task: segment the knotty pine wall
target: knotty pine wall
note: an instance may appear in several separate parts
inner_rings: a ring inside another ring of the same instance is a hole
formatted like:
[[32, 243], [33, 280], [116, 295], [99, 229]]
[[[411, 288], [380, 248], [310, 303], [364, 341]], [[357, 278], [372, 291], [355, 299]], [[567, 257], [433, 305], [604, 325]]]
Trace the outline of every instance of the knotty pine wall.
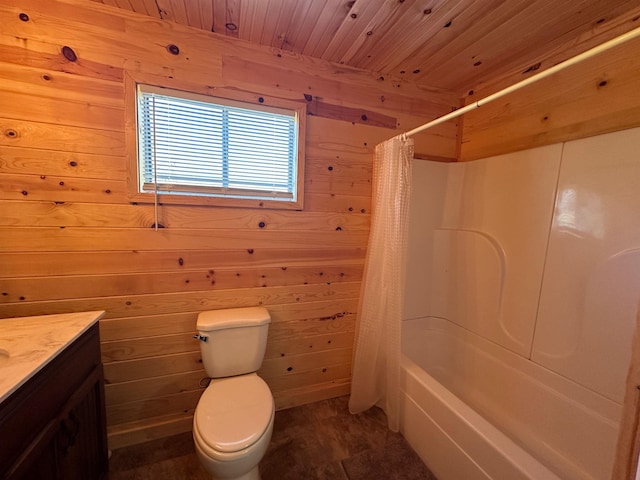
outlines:
[[[370, 219], [372, 153], [376, 143], [449, 111], [459, 102], [455, 96], [276, 50], [267, 49], [84, 0], [7, 0], [0, 7], [0, 318], [91, 310], [107, 310], [101, 328], [110, 446], [115, 448], [190, 430], [194, 408], [202, 391], [198, 385], [203, 375], [198, 342], [192, 339], [198, 312], [209, 309], [264, 305], [272, 315], [266, 358], [260, 373], [272, 389], [279, 409], [348, 393], [355, 320]], [[304, 211], [293, 211], [161, 205], [158, 222], [164, 227], [155, 232], [153, 205], [130, 204], [127, 196], [126, 119], [124, 81], [126, 73], [170, 86], [214, 93], [219, 86], [245, 93], [250, 98], [287, 98], [308, 104]], [[452, 160], [456, 155], [456, 124], [436, 128], [417, 140], [416, 151], [424, 158]], [[180, 48], [177, 56], [167, 51], [170, 43]]]
[[[509, 95], [465, 115], [462, 121], [460, 160], [466, 161], [605, 133], [640, 126], [640, 40], [636, 39], [621, 45]], [[640, 26], [640, 6], [622, 16], [594, 26], [592, 33], [538, 59], [532, 66], [522, 65], [519, 71], [477, 86], [465, 93], [465, 103], [471, 103], [581, 52], [600, 44], [605, 40]]]

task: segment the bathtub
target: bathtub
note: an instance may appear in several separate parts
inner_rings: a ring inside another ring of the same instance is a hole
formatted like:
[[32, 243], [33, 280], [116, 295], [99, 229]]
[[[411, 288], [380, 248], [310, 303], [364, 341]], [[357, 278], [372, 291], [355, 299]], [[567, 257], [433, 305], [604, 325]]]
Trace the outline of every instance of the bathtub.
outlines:
[[439, 480], [609, 480], [613, 460], [621, 410], [620, 405], [444, 319], [428, 317], [404, 321], [402, 335], [401, 432]]

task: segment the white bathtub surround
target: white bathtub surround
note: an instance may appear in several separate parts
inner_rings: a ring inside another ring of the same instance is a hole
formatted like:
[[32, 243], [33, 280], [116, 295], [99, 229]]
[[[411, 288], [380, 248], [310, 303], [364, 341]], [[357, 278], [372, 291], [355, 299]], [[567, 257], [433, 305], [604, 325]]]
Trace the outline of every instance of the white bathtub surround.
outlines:
[[413, 154], [413, 141], [402, 137], [395, 137], [377, 146], [374, 162], [371, 229], [368, 245], [364, 278], [361, 290], [352, 374], [352, 386], [349, 406], [351, 413], [359, 413], [376, 404], [386, 412], [390, 430], [398, 431], [399, 425], [401, 335], [404, 295], [409, 210]]
[[404, 346], [402, 432], [440, 480], [455, 480], [459, 478], [516, 479], [610, 480], [634, 326], [640, 295], [640, 225], [636, 218], [640, 208], [640, 164], [636, 150], [640, 142], [640, 128], [624, 131], [463, 164], [443, 165], [420, 161], [414, 163], [415, 204], [412, 209], [405, 320], [404, 334], [410, 339]]
[[617, 444], [616, 458], [611, 479], [631, 479], [640, 480], [640, 449], [639, 426], [635, 420], [640, 412], [640, 400], [637, 387], [640, 383], [640, 311], [637, 320], [637, 325], [633, 341], [632, 355], [627, 382], [625, 396], [622, 409], [620, 431]]
[[631, 356], [631, 341], [634, 333], [636, 308], [640, 302], [640, 158], [638, 151], [640, 128], [567, 143], [564, 152], [543, 283], [535, 337], [532, 350], [532, 360], [554, 371], [573, 379], [619, 403], [623, 401], [626, 374]]
[[[562, 479], [607, 479], [614, 452], [621, 406], [572, 381], [444, 319], [424, 318], [405, 321], [403, 328], [403, 347], [404, 355], [403, 390], [405, 394], [404, 423], [408, 440], [421, 453], [412, 440], [435, 442], [434, 438], [423, 440], [415, 432], [425, 423], [443, 426], [452, 448], [459, 449], [492, 479], [552, 479], [556, 476], [542, 476], [534, 472], [549, 471], [549, 465]], [[436, 465], [443, 460], [428, 448], [423, 448], [427, 463], [439, 479], [476, 477], [456, 477]], [[509, 468], [521, 472], [507, 474]]]

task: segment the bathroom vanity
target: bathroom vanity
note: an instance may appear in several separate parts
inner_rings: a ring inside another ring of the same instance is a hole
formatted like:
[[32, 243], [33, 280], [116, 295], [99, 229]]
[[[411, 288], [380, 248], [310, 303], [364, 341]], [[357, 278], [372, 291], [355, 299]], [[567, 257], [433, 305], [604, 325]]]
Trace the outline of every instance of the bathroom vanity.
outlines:
[[0, 320], [0, 479], [54, 479], [106, 479], [108, 463], [103, 377], [100, 349], [98, 322], [105, 312], [98, 311]]

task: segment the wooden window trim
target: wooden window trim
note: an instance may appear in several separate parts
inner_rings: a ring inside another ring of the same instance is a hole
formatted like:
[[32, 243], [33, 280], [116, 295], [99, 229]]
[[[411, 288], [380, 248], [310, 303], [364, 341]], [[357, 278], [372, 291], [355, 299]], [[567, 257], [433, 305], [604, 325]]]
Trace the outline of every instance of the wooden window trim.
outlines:
[[[297, 210], [303, 210], [304, 192], [306, 118], [306, 103], [267, 96], [228, 88], [203, 86], [172, 80], [162, 77], [134, 72], [126, 72], [124, 77], [125, 99], [125, 137], [127, 157], [127, 180], [129, 201], [133, 203], [151, 203], [185, 205], [207, 205], [211, 206]], [[191, 195], [165, 194], [159, 191], [157, 195], [153, 193], [139, 192], [138, 141], [136, 110], [137, 111], [137, 84], [143, 84], [201, 94], [263, 106], [271, 106], [296, 111], [299, 126], [297, 152], [298, 156], [296, 185], [297, 191], [296, 201], [285, 201], [262, 199], [247, 199]]]

